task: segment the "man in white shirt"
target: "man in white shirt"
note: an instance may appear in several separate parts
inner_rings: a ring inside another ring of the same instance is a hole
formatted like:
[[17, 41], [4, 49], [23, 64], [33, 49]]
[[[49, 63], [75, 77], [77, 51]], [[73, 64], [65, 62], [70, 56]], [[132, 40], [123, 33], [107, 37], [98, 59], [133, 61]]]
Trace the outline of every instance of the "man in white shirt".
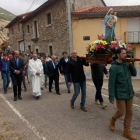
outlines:
[[29, 62], [29, 70], [30, 80], [32, 84], [32, 94], [37, 98], [35, 99], [39, 99], [39, 98], [41, 95], [41, 81], [43, 72], [43, 68], [41, 60], [37, 59], [37, 54], [34, 53], [33, 56], [33, 60], [32, 58]]

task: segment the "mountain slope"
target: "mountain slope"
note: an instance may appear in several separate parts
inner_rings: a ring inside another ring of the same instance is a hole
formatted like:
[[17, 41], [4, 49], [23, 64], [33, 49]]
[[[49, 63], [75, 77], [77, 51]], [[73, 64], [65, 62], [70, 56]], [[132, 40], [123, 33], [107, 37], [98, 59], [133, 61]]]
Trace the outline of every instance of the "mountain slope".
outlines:
[[15, 15], [8, 11], [0, 7], [0, 19], [9, 20], [7, 21], [12, 21], [15, 17]]

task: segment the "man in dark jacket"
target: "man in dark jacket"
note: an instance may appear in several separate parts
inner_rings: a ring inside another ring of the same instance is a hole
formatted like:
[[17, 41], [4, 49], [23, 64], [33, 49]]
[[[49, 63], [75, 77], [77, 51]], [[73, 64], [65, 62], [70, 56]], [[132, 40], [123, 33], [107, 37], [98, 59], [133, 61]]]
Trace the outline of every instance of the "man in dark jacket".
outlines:
[[60, 74], [63, 74], [65, 78], [65, 82], [68, 90], [68, 93], [70, 93], [70, 85], [69, 87], [66, 73], [66, 69], [67, 63], [70, 59], [70, 58], [67, 54], [67, 52], [63, 52], [62, 54], [63, 56], [60, 60], [60, 64], [62, 73]]
[[[11, 58], [9, 61], [9, 65], [11, 77], [13, 85], [14, 97], [14, 101], [17, 101], [17, 96], [18, 94], [18, 99], [21, 100], [22, 100], [21, 93], [21, 88], [22, 76], [22, 72], [24, 67], [24, 63], [22, 59], [20, 58], [19, 57], [19, 51], [15, 51], [14, 58]], [[18, 89], [18, 93], [17, 95], [17, 91]]]
[[47, 64], [47, 74], [49, 77], [49, 92], [53, 92], [51, 91], [52, 87], [53, 79], [55, 82], [55, 86], [56, 94], [61, 95], [59, 91], [59, 75], [60, 65], [56, 58], [57, 58], [54, 54], [52, 57], [52, 61], [49, 61]]
[[80, 87], [81, 89], [82, 96], [81, 99], [81, 110], [85, 111], [86, 113], [87, 111], [85, 107], [86, 91], [86, 80], [84, 72], [83, 65], [88, 66], [89, 66], [89, 64], [85, 62], [87, 61], [84, 59], [80, 59], [77, 55], [77, 51], [75, 50], [73, 50], [71, 54], [72, 57], [70, 59], [67, 64], [67, 68], [66, 70], [68, 81], [68, 85], [71, 86], [71, 80], [70, 76], [72, 76], [72, 79], [74, 87], [74, 92], [75, 92], [70, 102], [71, 108], [74, 109], [74, 103], [78, 96], [80, 92]]
[[[96, 63], [93, 64], [92, 62], [91, 67], [92, 79], [96, 89], [95, 102], [97, 105], [101, 105], [103, 109], [106, 107], [107, 107], [104, 103], [101, 93], [102, 88], [103, 84], [104, 73], [108, 79], [108, 73], [106, 67], [102, 64], [94, 64]], [[99, 99], [99, 103], [98, 101]]]
[[135, 67], [134, 68], [133, 63], [126, 63], [126, 50], [123, 48], [119, 48], [117, 51], [117, 55], [118, 59], [114, 61], [113, 61], [112, 65], [110, 69], [109, 88], [109, 99], [112, 104], [116, 103], [114, 98], [116, 98], [117, 109], [118, 109], [116, 113], [114, 114], [110, 120], [110, 128], [113, 132], [115, 129], [115, 123], [117, 120], [118, 119], [124, 115], [125, 115], [124, 124], [124, 131], [123, 136], [128, 138], [131, 140], [137, 140], [137, 138], [131, 134], [130, 130], [130, 126], [132, 118], [132, 114], [133, 102], [134, 92], [131, 80], [131, 76], [136, 76], [137, 74]]

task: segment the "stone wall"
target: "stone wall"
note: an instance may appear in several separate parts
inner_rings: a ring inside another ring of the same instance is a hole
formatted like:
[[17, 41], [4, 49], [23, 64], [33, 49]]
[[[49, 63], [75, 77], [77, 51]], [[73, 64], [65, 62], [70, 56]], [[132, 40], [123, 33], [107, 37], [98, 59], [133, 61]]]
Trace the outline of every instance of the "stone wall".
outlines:
[[[49, 46], [52, 46], [53, 48], [53, 54], [55, 54], [59, 55], [60, 58], [63, 51], [67, 51], [69, 54], [68, 40], [67, 29], [66, 10], [66, 6], [64, 2], [60, 0], [57, 1], [57, 2], [48, 9], [47, 9], [29, 21], [25, 23], [24, 23], [23, 27], [25, 35], [24, 39], [25, 41], [25, 49], [27, 50], [29, 45], [30, 47], [31, 45], [31, 51], [38, 49], [39, 54], [40, 53], [44, 53], [48, 52], [49, 54]], [[39, 39], [36, 41], [32, 41], [33, 37], [33, 22], [36, 21], [37, 21], [38, 27], [38, 31]], [[51, 13], [52, 23], [51, 25], [47, 26], [46, 19], [46, 14], [49, 14], [47, 13]], [[27, 30], [27, 25], [29, 25], [30, 29], [30, 33], [28, 35]]]
[[101, 1], [103, 0], [71, 0], [71, 1], [73, 4], [72, 8], [73, 6], [74, 9], [72, 10], [76, 10], [86, 8], [92, 6], [104, 6], [103, 2]]
[[[22, 25], [20, 25], [22, 24], [18, 25], [19, 24], [19, 20], [18, 22], [13, 25], [13, 26], [9, 28], [9, 46], [11, 47], [11, 51], [19, 50], [19, 42], [22, 41], [23, 41], [23, 34]], [[12, 27], [13, 29], [13, 33], [15, 34], [12, 34]], [[20, 26], [20, 30], [19, 31], [19, 27], [17, 26]]]

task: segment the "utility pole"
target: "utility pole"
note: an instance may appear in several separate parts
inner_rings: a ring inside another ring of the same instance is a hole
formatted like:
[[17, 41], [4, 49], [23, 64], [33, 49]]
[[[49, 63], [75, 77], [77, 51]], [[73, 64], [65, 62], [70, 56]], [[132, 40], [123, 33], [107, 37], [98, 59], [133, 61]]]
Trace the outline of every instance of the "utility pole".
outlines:
[[66, 0], [66, 8], [67, 18], [67, 22], [68, 36], [69, 45], [69, 49], [70, 53], [74, 48], [73, 47], [73, 41], [72, 30], [72, 26], [71, 13], [71, 7], [70, 0]]

